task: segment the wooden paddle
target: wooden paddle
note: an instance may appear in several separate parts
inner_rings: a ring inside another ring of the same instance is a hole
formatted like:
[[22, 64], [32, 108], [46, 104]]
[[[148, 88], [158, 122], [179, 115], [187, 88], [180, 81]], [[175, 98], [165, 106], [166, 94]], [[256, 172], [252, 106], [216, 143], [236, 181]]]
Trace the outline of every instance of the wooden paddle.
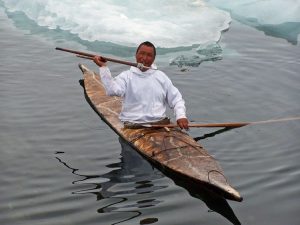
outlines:
[[[200, 124], [189, 124], [189, 127], [199, 127], [208, 128], [219, 127], [236, 128], [248, 125], [251, 124], [248, 122], [244, 122], [240, 123], [218, 123]], [[179, 126], [176, 124], [142, 124], [140, 125], [144, 127], [161, 128], [166, 127], [170, 128], [177, 127]]]
[[[276, 119], [266, 120], [262, 121], [248, 122], [242, 122], [224, 123], [215, 123], [201, 124], [197, 124], [195, 123], [189, 124], [189, 127], [198, 127], [211, 128], [216, 127], [235, 128], [242, 127], [247, 125], [264, 124], [279, 122], [289, 121], [300, 120], [300, 116], [296, 117], [292, 117]], [[144, 127], [161, 128], [166, 127], [170, 128], [174, 127], [178, 127], [178, 125], [176, 124], [142, 124], [140, 125]]]
[[[97, 55], [93, 54], [79, 51], [63, 48], [57, 47], [54, 49], [71, 53], [76, 54], [77, 57], [79, 57], [87, 59], [93, 60], [93, 58]], [[149, 67], [142, 65], [144, 64], [139, 63], [135, 63], [121, 60], [117, 59], [110, 58], [102, 56], [101, 56], [104, 60], [113, 62], [126, 65], [133, 66], [141, 69], [143, 68], [150, 69], [154, 69]]]

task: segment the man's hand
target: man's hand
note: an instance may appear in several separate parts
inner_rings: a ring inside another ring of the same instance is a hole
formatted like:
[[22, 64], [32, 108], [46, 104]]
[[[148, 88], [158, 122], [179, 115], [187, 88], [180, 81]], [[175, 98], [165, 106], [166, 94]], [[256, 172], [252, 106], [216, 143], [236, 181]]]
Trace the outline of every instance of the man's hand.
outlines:
[[188, 119], [186, 118], [181, 118], [177, 120], [177, 122], [178, 126], [182, 129], [189, 130], [188, 121]]
[[94, 62], [100, 67], [106, 66], [106, 60], [104, 59], [100, 56], [95, 56], [93, 59]]

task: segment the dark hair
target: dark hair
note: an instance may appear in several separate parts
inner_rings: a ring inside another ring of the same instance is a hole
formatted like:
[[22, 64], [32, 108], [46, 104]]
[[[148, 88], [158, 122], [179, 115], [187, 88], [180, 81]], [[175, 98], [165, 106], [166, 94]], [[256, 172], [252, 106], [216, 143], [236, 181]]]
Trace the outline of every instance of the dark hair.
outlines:
[[152, 47], [154, 52], [154, 58], [156, 55], [156, 49], [154, 45], [155, 44], [150, 43], [152, 42], [147, 41], [143, 42], [138, 46], [138, 47], [136, 51], [136, 55], [139, 50], [141, 46], [145, 45], [149, 47]]

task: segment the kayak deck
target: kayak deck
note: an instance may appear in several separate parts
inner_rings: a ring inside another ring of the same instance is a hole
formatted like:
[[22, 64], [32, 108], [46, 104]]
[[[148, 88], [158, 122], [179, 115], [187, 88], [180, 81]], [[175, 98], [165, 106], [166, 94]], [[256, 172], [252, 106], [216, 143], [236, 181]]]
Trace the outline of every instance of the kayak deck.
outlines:
[[161, 128], [150, 128], [128, 129], [124, 128], [123, 124], [118, 118], [122, 105], [122, 98], [114, 96], [107, 96], [99, 75], [90, 70], [82, 64], [78, 65], [83, 73], [83, 85], [87, 101], [99, 116], [121, 137], [135, 149], [152, 163], [159, 167], [159, 169], [177, 176], [179, 178], [188, 180], [208, 188], [227, 199], [238, 201], [242, 201], [240, 194], [232, 187], [228, 183], [221, 168], [215, 159], [198, 143], [190, 136], [176, 127], [168, 130]]

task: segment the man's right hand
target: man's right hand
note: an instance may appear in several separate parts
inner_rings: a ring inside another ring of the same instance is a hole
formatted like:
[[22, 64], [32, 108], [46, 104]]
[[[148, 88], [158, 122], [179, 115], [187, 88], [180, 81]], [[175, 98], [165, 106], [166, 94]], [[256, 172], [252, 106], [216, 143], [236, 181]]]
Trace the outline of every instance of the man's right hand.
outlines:
[[94, 62], [100, 67], [106, 66], [106, 60], [104, 59], [100, 56], [95, 56], [93, 59]]

